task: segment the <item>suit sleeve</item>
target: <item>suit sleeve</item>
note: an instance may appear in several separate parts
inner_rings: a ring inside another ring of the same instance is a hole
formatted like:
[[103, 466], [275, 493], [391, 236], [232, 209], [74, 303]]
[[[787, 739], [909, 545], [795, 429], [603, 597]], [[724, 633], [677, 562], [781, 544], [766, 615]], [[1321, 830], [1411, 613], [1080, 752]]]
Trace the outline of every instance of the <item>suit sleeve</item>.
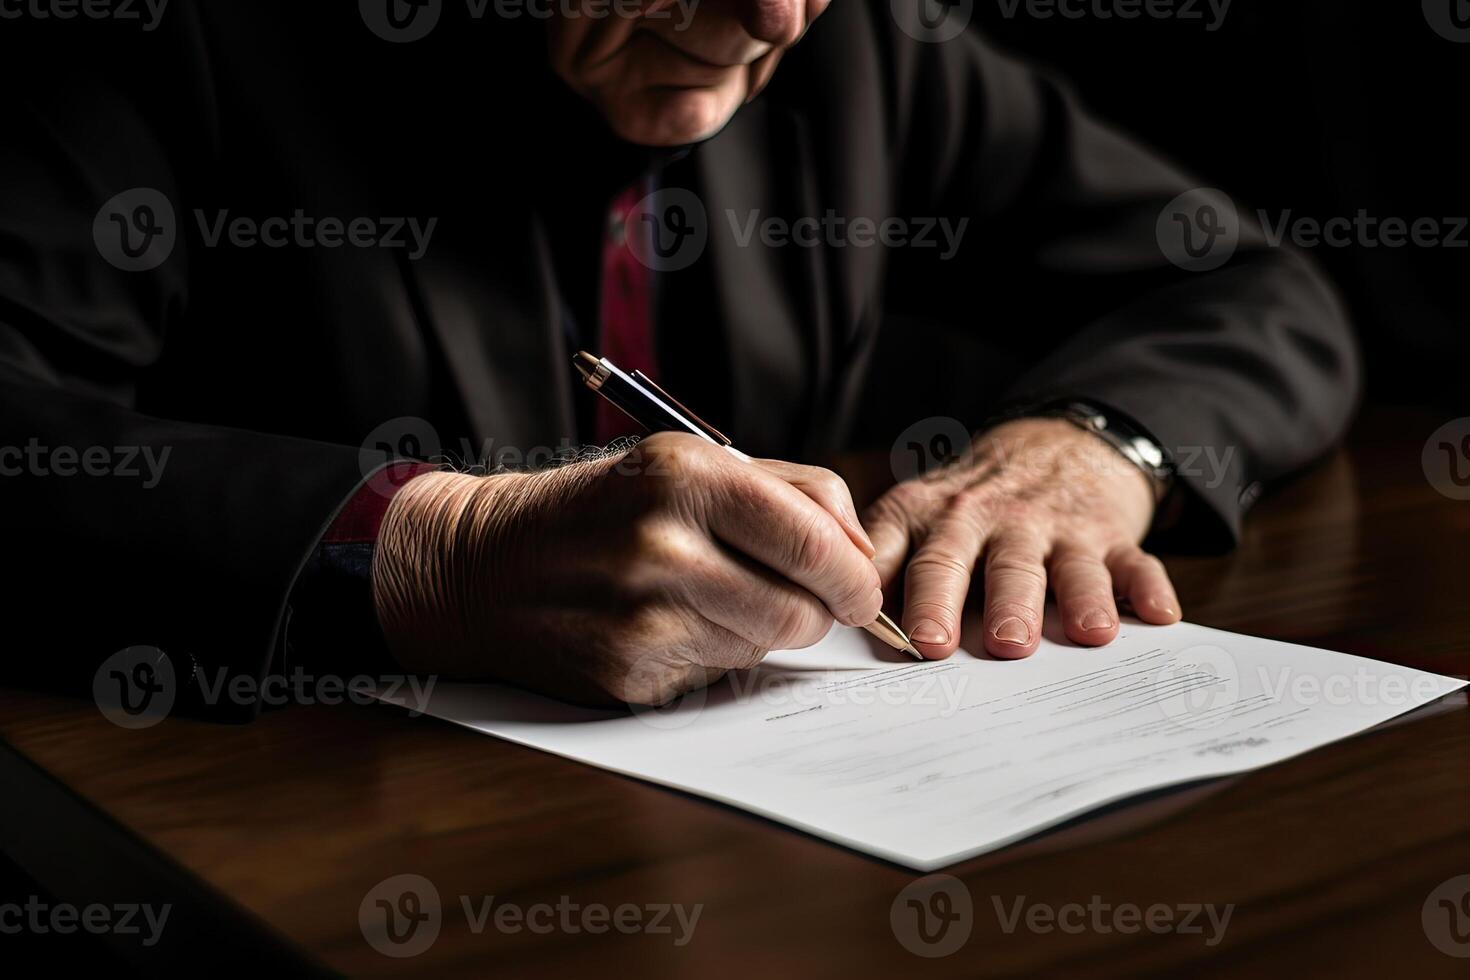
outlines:
[[946, 272], [963, 276], [977, 309], [1001, 312], [985, 328], [1012, 336], [1029, 365], [1003, 399], [1012, 408], [1066, 400], [1090, 401], [1132, 418], [1169, 452], [1184, 490], [1179, 534], [1199, 547], [1229, 546], [1239, 535], [1241, 519], [1264, 485], [1302, 467], [1327, 451], [1347, 426], [1359, 391], [1359, 363], [1351, 330], [1339, 299], [1316, 267], [1296, 252], [1270, 244], [1251, 211], [1090, 116], [1066, 88], [969, 33], [946, 43], [919, 43], [898, 35], [895, 63], [899, 90], [901, 173], [925, 175], [922, 192], [908, 192], [908, 206], [917, 213], [970, 216], [975, 224]]
[[[9, 83], [0, 118], [6, 135], [0, 148], [0, 375], [0, 527], [9, 553], [7, 681], [88, 694], [103, 662], [126, 647], [154, 646], [166, 653], [176, 678], [175, 711], [243, 719], [256, 713], [257, 701], [228, 694], [237, 677], [259, 680], [272, 662], [291, 585], [332, 516], [365, 477], [358, 449], [170, 417], [167, 398], [148, 393], [172, 332], [209, 329], [189, 319], [190, 252], [182, 233], [157, 267], [126, 271], [127, 258], [93, 233], [95, 224], [110, 229], [104, 202], [140, 187], [178, 203], [188, 154], [160, 138], [149, 111], [190, 112], [171, 93], [127, 93], [103, 71], [88, 79], [79, 69], [50, 72], [31, 59], [32, 85], [19, 85], [21, 71], [0, 73]], [[156, 209], [144, 220], [127, 201], [119, 213], [135, 232], [165, 220]], [[173, 92], [192, 92], [198, 80], [179, 74]]]

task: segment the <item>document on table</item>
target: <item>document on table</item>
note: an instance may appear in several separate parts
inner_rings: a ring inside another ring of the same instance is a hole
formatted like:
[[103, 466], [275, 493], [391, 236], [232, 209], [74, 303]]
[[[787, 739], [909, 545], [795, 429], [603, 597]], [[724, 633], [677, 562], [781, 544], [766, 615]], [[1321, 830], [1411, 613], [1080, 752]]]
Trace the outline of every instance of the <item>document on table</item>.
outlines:
[[1031, 659], [1003, 662], [962, 653], [942, 662], [898, 661], [861, 631], [838, 627], [813, 649], [772, 654], [757, 670], [734, 675], [665, 709], [605, 711], [574, 707], [504, 686], [440, 683], [419, 710], [500, 738], [727, 803], [913, 869], [928, 871], [989, 851], [1102, 805], [1153, 789], [1255, 769], [1347, 737], [1462, 688], [1465, 681], [1347, 655], [1182, 624], [1159, 628], [1125, 621], [1118, 641], [1103, 649], [1076, 648], [1050, 635]]

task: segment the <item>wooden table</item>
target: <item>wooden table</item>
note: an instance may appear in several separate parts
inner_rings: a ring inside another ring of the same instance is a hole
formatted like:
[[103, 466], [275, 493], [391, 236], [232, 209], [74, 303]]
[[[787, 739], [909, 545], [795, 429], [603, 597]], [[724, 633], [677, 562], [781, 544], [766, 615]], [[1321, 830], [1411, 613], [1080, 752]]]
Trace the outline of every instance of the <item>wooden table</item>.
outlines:
[[[171, 899], [179, 904], [160, 948], [179, 965], [201, 956], [366, 975], [732, 977], [1001, 976], [1063, 973], [1257, 975], [1291, 972], [1464, 976], [1470, 964], [1431, 945], [1420, 912], [1435, 886], [1470, 871], [1470, 712], [1459, 706], [1347, 741], [1254, 774], [1159, 798], [947, 870], [967, 887], [975, 908], [967, 943], [954, 955], [924, 959], [908, 951], [890, 923], [890, 906], [918, 876], [737, 811], [383, 707], [287, 707], [241, 728], [174, 720], [137, 732], [111, 726], [91, 704], [17, 691], [0, 691], [5, 852], [63, 901]], [[1191, 621], [1355, 653], [1462, 676], [1470, 670], [1470, 608], [1465, 575], [1470, 509], [1430, 487], [1419, 461], [1425, 438], [1443, 421], [1421, 413], [1378, 410], [1357, 426], [1348, 449], [1262, 502], [1234, 556], [1168, 561]], [[464, 894], [519, 905], [702, 905], [692, 942], [676, 947], [675, 934], [472, 931], [456, 897]], [[1208, 947], [1205, 935], [1088, 927], [1078, 932], [1003, 929], [997, 903], [1008, 913], [1023, 896], [1025, 906], [1235, 906], [1222, 942]], [[432, 880], [444, 902], [443, 928], [431, 948], [411, 960], [385, 957], [363, 939], [358, 906], [378, 881], [405, 872]]]

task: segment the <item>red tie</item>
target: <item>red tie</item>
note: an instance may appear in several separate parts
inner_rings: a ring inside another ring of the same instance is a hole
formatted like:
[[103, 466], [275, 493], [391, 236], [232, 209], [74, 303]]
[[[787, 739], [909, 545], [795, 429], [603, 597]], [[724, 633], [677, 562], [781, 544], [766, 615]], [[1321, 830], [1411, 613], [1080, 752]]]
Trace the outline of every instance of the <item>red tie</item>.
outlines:
[[[612, 203], [602, 251], [600, 307], [599, 353], [627, 372], [639, 370], [656, 377], [650, 294], [650, 270], [635, 255], [629, 239], [644, 231], [628, 225], [629, 218], [640, 198], [641, 182], [622, 192]], [[642, 428], [606, 400], [598, 398], [596, 405], [596, 442], [604, 445], [621, 436], [642, 434]]]

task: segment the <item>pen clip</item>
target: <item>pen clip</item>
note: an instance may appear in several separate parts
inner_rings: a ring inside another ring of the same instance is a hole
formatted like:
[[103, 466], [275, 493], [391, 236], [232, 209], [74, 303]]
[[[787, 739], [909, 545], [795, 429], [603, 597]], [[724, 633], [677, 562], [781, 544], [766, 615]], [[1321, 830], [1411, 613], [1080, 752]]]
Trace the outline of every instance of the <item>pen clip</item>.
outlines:
[[655, 382], [639, 370], [634, 370], [631, 375], [635, 381], [650, 388], [659, 396], [683, 414], [686, 419], [701, 429], [721, 446], [732, 446], [732, 440], [706, 422], [663, 389]]

